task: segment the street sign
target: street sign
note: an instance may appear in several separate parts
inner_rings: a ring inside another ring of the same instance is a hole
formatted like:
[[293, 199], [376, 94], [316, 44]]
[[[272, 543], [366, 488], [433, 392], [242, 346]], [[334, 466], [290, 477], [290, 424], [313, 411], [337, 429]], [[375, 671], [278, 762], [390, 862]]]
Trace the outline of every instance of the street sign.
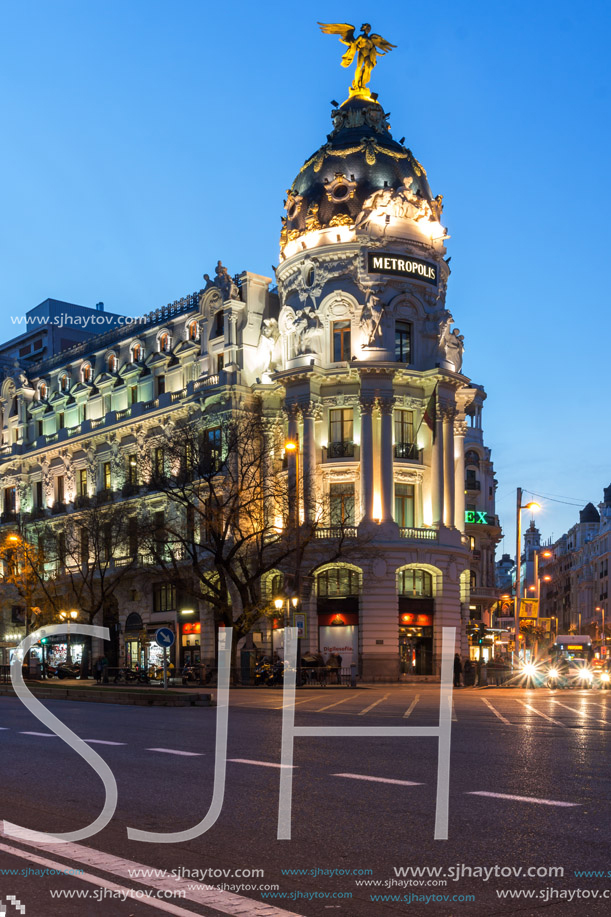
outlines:
[[173, 630], [168, 627], [161, 627], [156, 632], [155, 639], [157, 644], [164, 649], [171, 647], [175, 641], [175, 636]]

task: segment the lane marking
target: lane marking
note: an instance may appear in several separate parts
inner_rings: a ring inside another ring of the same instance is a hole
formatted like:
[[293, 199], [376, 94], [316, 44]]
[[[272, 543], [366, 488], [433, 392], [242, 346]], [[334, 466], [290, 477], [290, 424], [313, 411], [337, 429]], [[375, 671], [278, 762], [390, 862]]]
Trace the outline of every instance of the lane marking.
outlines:
[[454, 700], [454, 696], [452, 696], [452, 714], [451, 718], [453, 722], [458, 722], [457, 718]]
[[184, 751], [165, 748], [148, 748], [144, 750], [156, 752], [182, 756], [202, 756], [203, 753], [193, 753], [188, 751]]
[[293, 704], [284, 704], [279, 706], [275, 706], [270, 709], [283, 709], [290, 706], [297, 706], [311, 701], [317, 698], [314, 697], [310, 697], [303, 700], [297, 701]]
[[[23, 844], [94, 868], [100, 871], [128, 880], [133, 884], [164, 891], [180, 891], [185, 893], [181, 900], [188, 900], [208, 907], [218, 912], [243, 917], [301, 917], [295, 913], [227, 891], [210, 890], [203, 887], [193, 889], [193, 879], [174, 878], [164, 880], [150, 877], [135, 878], [142, 870], [151, 874], [155, 869], [140, 863], [120, 858], [95, 849], [72, 843], [50, 844], [32, 840], [19, 841]], [[0, 850], [42, 866], [63, 872], [66, 864], [47, 859], [30, 851], [0, 843]], [[197, 917], [194, 911], [173, 905], [163, 898], [143, 897], [134, 899], [178, 917]], [[130, 889], [89, 873], [82, 873], [74, 878], [102, 887], [127, 893], [129, 899]]]
[[47, 737], [52, 737], [56, 738], [58, 736], [54, 733], [44, 733], [33, 731], [23, 731], [19, 733], [21, 734], [34, 736]]
[[605, 719], [598, 718], [590, 714], [587, 714], [575, 708], [570, 707], [553, 698], [552, 702], [568, 710], [586, 718], [608, 725], [609, 721]]
[[482, 697], [481, 699], [490, 709], [503, 723], [508, 725], [512, 725], [510, 721], [505, 718], [486, 698]]
[[389, 694], [385, 694], [385, 695], [376, 701], [375, 701], [357, 714], [360, 716], [364, 715], [388, 698]]
[[379, 777], [346, 773], [336, 773], [331, 776], [367, 781], [406, 786], [421, 786], [425, 784], [416, 782], [397, 779], [383, 778]]
[[403, 715], [404, 719], [405, 718], [409, 717], [413, 710], [416, 705], [420, 699], [420, 695], [418, 694], [417, 694], [412, 702], [409, 707]]
[[326, 710], [344, 703], [353, 698], [348, 697], [341, 700], [325, 706], [316, 710], [317, 713], [322, 712]]
[[559, 726], [563, 728], [568, 728], [565, 724], [548, 716], [540, 711], [536, 709], [529, 704], [518, 699], [519, 698], [514, 698], [517, 702], [521, 704], [531, 711], [552, 723]]
[[573, 807], [581, 805], [576, 803], [560, 801], [516, 795], [482, 791], [471, 791], [466, 793], [468, 795], [474, 795], [504, 799], [515, 801], [526, 802], [551, 806], [568, 807]]
[[229, 761], [235, 763], [240, 763], [260, 766], [276, 768], [281, 768], [292, 767], [294, 766], [284, 765], [277, 763], [246, 759], [237, 758], [235, 759], [226, 759]]
[[111, 741], [95, 739], [84, 739], [84, 741], [90, 744], [97, 744], [113, 746], [125, 746], [127, 743]]

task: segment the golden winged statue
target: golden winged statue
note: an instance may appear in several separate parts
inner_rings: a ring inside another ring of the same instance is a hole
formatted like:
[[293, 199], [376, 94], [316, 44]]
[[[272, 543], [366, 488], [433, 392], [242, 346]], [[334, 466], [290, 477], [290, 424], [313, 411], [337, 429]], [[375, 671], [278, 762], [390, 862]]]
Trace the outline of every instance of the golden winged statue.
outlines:
[[318, 22], [322, 33], [340, 35], [340, 42], [348, 46], [348, 51], [342, 56], [342, 67], [349, 67], [357, 54], [357, 64], [354, 79], [350, 89], [350, 98], [355, 97], [370, 99], [372, 95], [367, 87], [372, 71], [376, 64], [378, 54], [383, 55], [396, 47], [376, 33], [371, 33], [371, 25], [365, 22], [361, 27], [361, 34], [355, 37], [355, 27], [349, 24], [341, 23], [334, 23], [328, 24]]

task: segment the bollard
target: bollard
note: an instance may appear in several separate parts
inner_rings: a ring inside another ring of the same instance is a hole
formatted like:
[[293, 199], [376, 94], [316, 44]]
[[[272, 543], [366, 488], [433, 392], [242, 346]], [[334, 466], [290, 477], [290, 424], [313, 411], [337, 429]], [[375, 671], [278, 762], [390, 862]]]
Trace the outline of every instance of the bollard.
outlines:
[[355, 686], [356, 688], [357, 667], [356, 663], [351, 663], [350, 668], [350, 686], [354, 688]]

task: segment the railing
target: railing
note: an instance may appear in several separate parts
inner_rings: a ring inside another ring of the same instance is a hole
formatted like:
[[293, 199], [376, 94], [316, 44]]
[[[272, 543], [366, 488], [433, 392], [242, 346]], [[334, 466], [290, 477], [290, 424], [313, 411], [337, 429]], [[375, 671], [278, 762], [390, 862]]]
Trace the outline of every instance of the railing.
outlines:
[[119, 421], [129, 416], [131, 412], [130, 408], [128, 408], [116, 412], [116, 421]]
[[62, 502], [55, 502], [51, 507], [51, 514], [56, 515], [67, 512], [66, 504]]
[[204, 378], [196, 381], [194, 385], [194, 390], [198, 390], [201, 388], [213, 386], [219, 384], [219, 374], [210, 374]]
[[422, 454], [416, 443], [395, 443], [394, 450], [394, 457], [398, 459], [416, 461], [421, 461], [421, 456]]
[[438, 531], [434, 529], [407, 527], [403, 527], [399, 529], [401, 537], [411, 540], [424, 540], [438, 542]]
[[354, 442], [350, 441], [341, 441], [339, 442], [329, 442], [327, 448], [327, 458], [352, 458], [354, 455]]
[[465, 482], [465, 489], [471, 491], [481, 491], [481, 485], [480, 481], [475, 480], [471, 479], [467, 479]]
[[357, 538], [357, 526], [328, 526], [315, 529], [315, 537], [321, 539]]

